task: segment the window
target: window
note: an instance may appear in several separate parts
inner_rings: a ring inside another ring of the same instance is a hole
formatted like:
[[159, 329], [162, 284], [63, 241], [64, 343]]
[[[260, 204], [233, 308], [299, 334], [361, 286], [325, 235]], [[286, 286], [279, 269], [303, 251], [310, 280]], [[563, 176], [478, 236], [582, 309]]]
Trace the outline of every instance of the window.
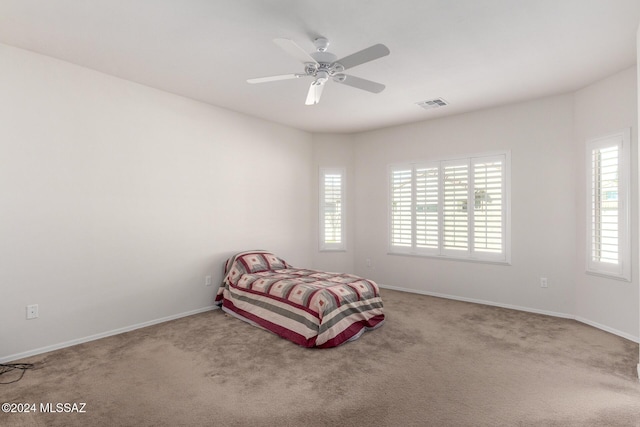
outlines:
[[587, 272], [600, 275], [604, 275], [630, 281], [629, 203], [629, 194], [630, 128], [617, 133], [588, 141], [587, 146], [587, 222]]
[[390, 253], [445, 257], [498, 262], [509, 262], [508, 233], [509, 215], [508, 202], [508, 153], [486, 155], [457, 159], [390, 166]]
[[320, 187], [319, 191], [320, 195], [320, 250], [326, 251], [346, 249], [345, 240], [345, 173], [344, 169], [332, 168], [320, 168]]

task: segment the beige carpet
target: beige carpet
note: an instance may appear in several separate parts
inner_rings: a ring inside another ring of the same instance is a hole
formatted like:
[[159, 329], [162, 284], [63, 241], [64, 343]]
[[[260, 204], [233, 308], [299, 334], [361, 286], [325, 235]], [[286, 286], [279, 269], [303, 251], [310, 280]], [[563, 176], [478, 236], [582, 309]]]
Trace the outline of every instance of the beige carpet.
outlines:
[[[0, 402], [37, 403], [38, 413], [0, 414], [0, 426], [10, 426], [640, 426], [640, 386], [635, 376], [639, 345], [574, 321], [387, 290], [382, 291], [388, 323], [358, 340], [334, 349], [317, 350], [301, 348], [216, 310], [23, 360], [37, 365], [17, 383], [0, 386]], [[39, 413], [40, 403], [86, 403], [85, 413]], [[6, 373], [0, 379], [11, 379]]]

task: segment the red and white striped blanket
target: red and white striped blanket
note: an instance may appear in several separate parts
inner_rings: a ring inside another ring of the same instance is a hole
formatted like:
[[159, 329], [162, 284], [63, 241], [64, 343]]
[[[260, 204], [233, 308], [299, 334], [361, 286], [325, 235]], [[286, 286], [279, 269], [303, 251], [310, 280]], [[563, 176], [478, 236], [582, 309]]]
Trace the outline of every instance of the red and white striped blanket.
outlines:
[[350, 274], [330, 273], [314, 270], [294, 268], [270, 252], [262, 251], [247, 251], [233, 256], [225, 263], [225, 277], [216, 297], [216, 303], [228, 312], [268, 330], [299, 345], [307, 347], [334, 347], [357, 337], [365, 331], [382, 325], [384, 321], [383, 305], [376, 282]]

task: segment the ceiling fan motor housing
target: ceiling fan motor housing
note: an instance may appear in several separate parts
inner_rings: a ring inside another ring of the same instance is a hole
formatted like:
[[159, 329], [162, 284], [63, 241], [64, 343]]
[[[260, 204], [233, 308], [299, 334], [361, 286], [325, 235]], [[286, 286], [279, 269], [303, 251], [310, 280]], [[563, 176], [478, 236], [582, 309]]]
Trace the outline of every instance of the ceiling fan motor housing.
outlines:
[[330, 64], [334, 63], [337, 59], [337, 57], [335, 54], [328, 52], [314, 52], [309, 55], [314, 59], [320, 64]]
[[317, 63], [310, 63], [306, 64], [305, 72], [310, 75], [319, 78], [323, 78], [325, 82], [328, 77], [333, 77], [335, 73], [343, 72], [344, 68], [342, 65], [336, 62], [337, 56], [332, 53], [324, 51], [319, 51], [309, 54]]

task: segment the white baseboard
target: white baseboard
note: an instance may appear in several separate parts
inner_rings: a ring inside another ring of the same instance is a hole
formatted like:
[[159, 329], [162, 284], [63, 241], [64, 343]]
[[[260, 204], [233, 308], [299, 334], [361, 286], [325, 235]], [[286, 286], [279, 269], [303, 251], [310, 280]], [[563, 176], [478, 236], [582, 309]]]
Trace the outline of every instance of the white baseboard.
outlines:
[[0, 363], [5, 363], [48, 352], [68, 347], [119, 334], [173, 320], [188, 316], [197, 314], [213, 310], [220, 308], [216, 306], [207, 306], [202, 308], [165, 317], [124, 327], [72, 340], [43, 347], [38, 348], [24, 352], [6, 356], [0, 358]]
[[431, 296], [448, 299], [499, 307], [533, 313], [575, 320], [577, 321], [613, 334], [637, 343], [639, 342], [639, 337], [620, 331], [575, 315], [544, 310], [495, 302], [457, 296], [399, 287], [378, 284], [380, 288]]
[[575, 320], [580, 322], [605, 331], [622, 337], [635, 342], [639, 342], [638, 337], [625, 333], [609, 327], [579, 316], [574, 316]]
[[[637, 343], [640, 341], [638, 337], [632, 335], [581, 317], [569, 314], [550, 311], [489, 301], [413, 289], [379, 284], [380, 288], [393, 290], [442, 298], [511, 309], [562, 318], [573, 319], [580, 322], [624, 338]], [[39, 348], [16, 354], [0, 357], [0, 363], [5, 363], [56, 350], [127, 332], [184, 317], [220, 308], [216, 306], [209, 306], [203, 308], [190, 311], [116, 329], [93, 335]], [[640, 364], [638, 364], [638, 375], [640, 379]]]

